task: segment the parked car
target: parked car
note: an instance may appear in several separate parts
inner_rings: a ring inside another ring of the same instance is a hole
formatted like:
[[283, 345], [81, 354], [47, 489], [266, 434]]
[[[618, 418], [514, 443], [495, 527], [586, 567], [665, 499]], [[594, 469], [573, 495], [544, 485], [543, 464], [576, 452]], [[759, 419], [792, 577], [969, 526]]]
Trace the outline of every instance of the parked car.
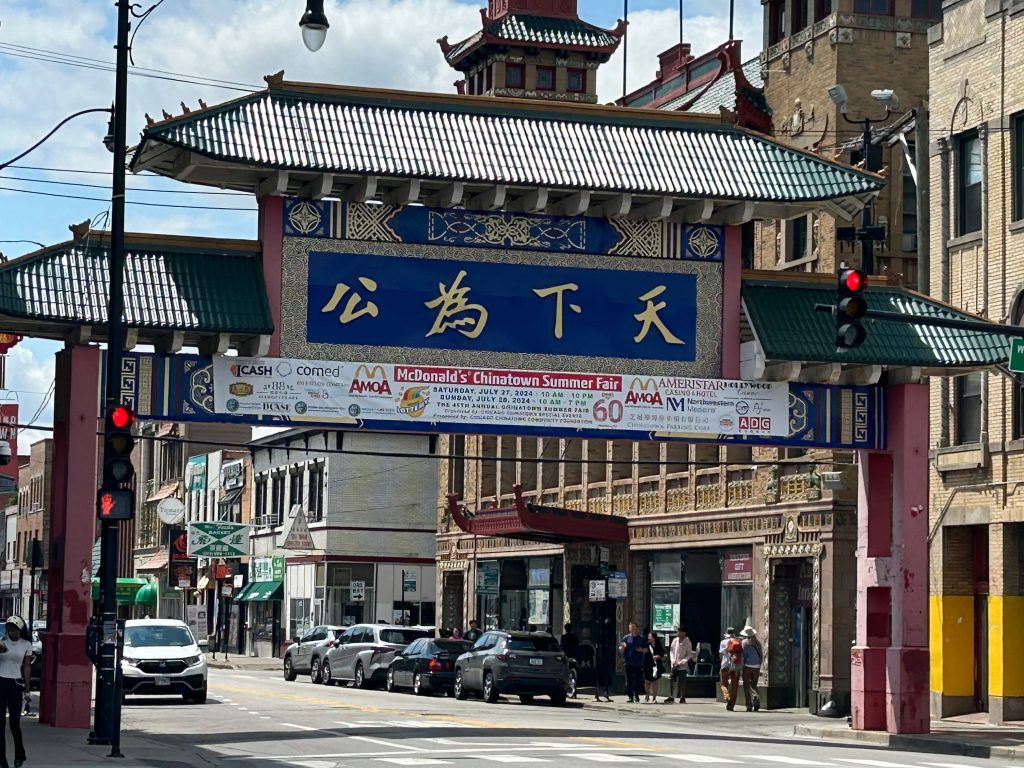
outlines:
[[295, 640], [286, 650], [283, 662], [283, 673], [285, 681], [294, 681], [298, 674], [309, 674], [314, 685], [321, 683], [322, 664], [327, 652], [344, 632], [346, 628], [341, 626], [321, 625], [312, 628]]
[[407, 648], [396, 652], [387, 670], [386, 687], [389, 692], [404, 688], [411, 688], [416, 695], [423, 695], [433, 692], [452, 692], [454, 684], [454, 663], [457, 658], [472, 647], [472, 642], [464, 640], [438, 639], [427, 637], [413, 642]]
[[531, 702], [535, 695], [548, 695], [554, 704], [563, 705], [571, 688], [569, 662], [555, 638], [546, 632], [488, 631], [477, 640], [471, 649], [456, 659], [454, 694], [457, 699], [465, 699], [472, 693], [480, 693], [486, 702], [495, 703], [501, 694], [516, 694], [524, 704]]
[[322, 667], [321, 682], [326, 685], [332, 685], [338, 681], [352, 681], [357, 689], [381, 684], [385, 681], [387, 669], [396, 651], [404, 648], [415, 640], [431, 635], [425, 630], [405, 626], [361, 624], [350, 628], [342, 634], [328, 651]]
[[124, 695], [150, 695], [179, 694], [187, 701], [203, 705], [207, 699], [207, 665], [205, 655], [200, 649], [188, 626], [184, 622], [170, 619], [143, 619], [126, 621], [123, 653], [121, 661]]
[[32, 649], [33, 655], [31, 663], [30, 678], [30, 689], [39, 689], [41, 679], [42, 657], [42, 638], [46, 631], [46, 622], [34, 621], [32, 627]]

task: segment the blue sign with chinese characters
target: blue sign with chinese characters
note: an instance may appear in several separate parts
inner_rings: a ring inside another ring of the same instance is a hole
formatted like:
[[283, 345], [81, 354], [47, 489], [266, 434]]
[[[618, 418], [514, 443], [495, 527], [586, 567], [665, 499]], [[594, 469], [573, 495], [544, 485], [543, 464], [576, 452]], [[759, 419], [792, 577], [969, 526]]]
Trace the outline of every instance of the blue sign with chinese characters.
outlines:
[[336, 344], [537, 354], [588, 355], [647, 360], [694, 361], [696, 354], [697, 314], [697, 275], [687, 273], [563, 267], [546, 265], [313, 251], [308, 256], [307, 338], [311, 342]]

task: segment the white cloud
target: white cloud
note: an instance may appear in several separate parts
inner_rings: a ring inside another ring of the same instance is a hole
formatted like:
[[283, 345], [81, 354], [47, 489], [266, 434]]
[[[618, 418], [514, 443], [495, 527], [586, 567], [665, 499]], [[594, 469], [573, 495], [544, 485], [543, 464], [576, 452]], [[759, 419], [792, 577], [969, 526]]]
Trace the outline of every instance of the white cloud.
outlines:
[[[60, 346], [53, 342], [23, 341], [9, 351], [6, 361], [6, 390], [0, 390], [4, 399], [17, 401], [19, 405], [19, 423], [27, 425], [35, 415], [34, 423], [45, 426], [53, 425], [53, 397], [46, 395], [54, 381], [55, 360], [54, 354]], [[50, 436], [51, 432], [27, 429], [19, 432], [18, 443], [19, 453], [28, 453], [31, 444]]]

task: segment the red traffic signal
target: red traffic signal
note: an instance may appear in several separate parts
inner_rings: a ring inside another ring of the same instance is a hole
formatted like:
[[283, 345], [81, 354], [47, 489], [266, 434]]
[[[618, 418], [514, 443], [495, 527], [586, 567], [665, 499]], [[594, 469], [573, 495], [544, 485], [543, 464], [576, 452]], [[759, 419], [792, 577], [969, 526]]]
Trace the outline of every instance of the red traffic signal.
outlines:
[[101, 520], [131, 520], [134, 516], [134, 492], [126, 489], [100, 489], [97, 495], [97, 517]]
[[129, 429], [134, 423], [135, 417], [132, 411], [127, 407], [123, 405], [117, 405], [110, 413], [108, 417], [111, 425], [118, 429]]
[[835, 318], [835, 343], [837, 348], [851, 348], [859, 346], [866, 340], [867, 332], [859, 321], [867, 314], [868, 306], [864, 293], [867, 287], [867, 276], [863, 271], [843, 267], [839, 272], [836, 289], [836, 299], [833, 313]]
[[840, 274], [840, 283], [843, 289], [850, 293], [857, 293], [867, 288], [867, 276], [862, 271], [854, 269], [845, 269]]

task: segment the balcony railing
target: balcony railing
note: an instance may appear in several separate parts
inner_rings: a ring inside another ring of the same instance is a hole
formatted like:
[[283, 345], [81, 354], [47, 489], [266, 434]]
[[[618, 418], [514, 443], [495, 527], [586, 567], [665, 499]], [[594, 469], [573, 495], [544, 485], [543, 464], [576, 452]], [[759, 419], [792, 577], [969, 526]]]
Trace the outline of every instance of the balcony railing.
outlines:
[[676, 487], [667, 489], [667, 512], [680, 512], [692, 510], [693, 500], [693, 496], [690, 487]]
[[750, 479], [744, 480], [733, 480], [728, 482], [727, 489], [727, 503], [729, 507], [733, 507], [749, 505], [755, 503], [755, 481]]
[[699, 485], [696, 489], [696, 506], [698, 510], [714, 509], [723, 506], [723, 490], [721, 484], [715, 483], [716, 484]]

